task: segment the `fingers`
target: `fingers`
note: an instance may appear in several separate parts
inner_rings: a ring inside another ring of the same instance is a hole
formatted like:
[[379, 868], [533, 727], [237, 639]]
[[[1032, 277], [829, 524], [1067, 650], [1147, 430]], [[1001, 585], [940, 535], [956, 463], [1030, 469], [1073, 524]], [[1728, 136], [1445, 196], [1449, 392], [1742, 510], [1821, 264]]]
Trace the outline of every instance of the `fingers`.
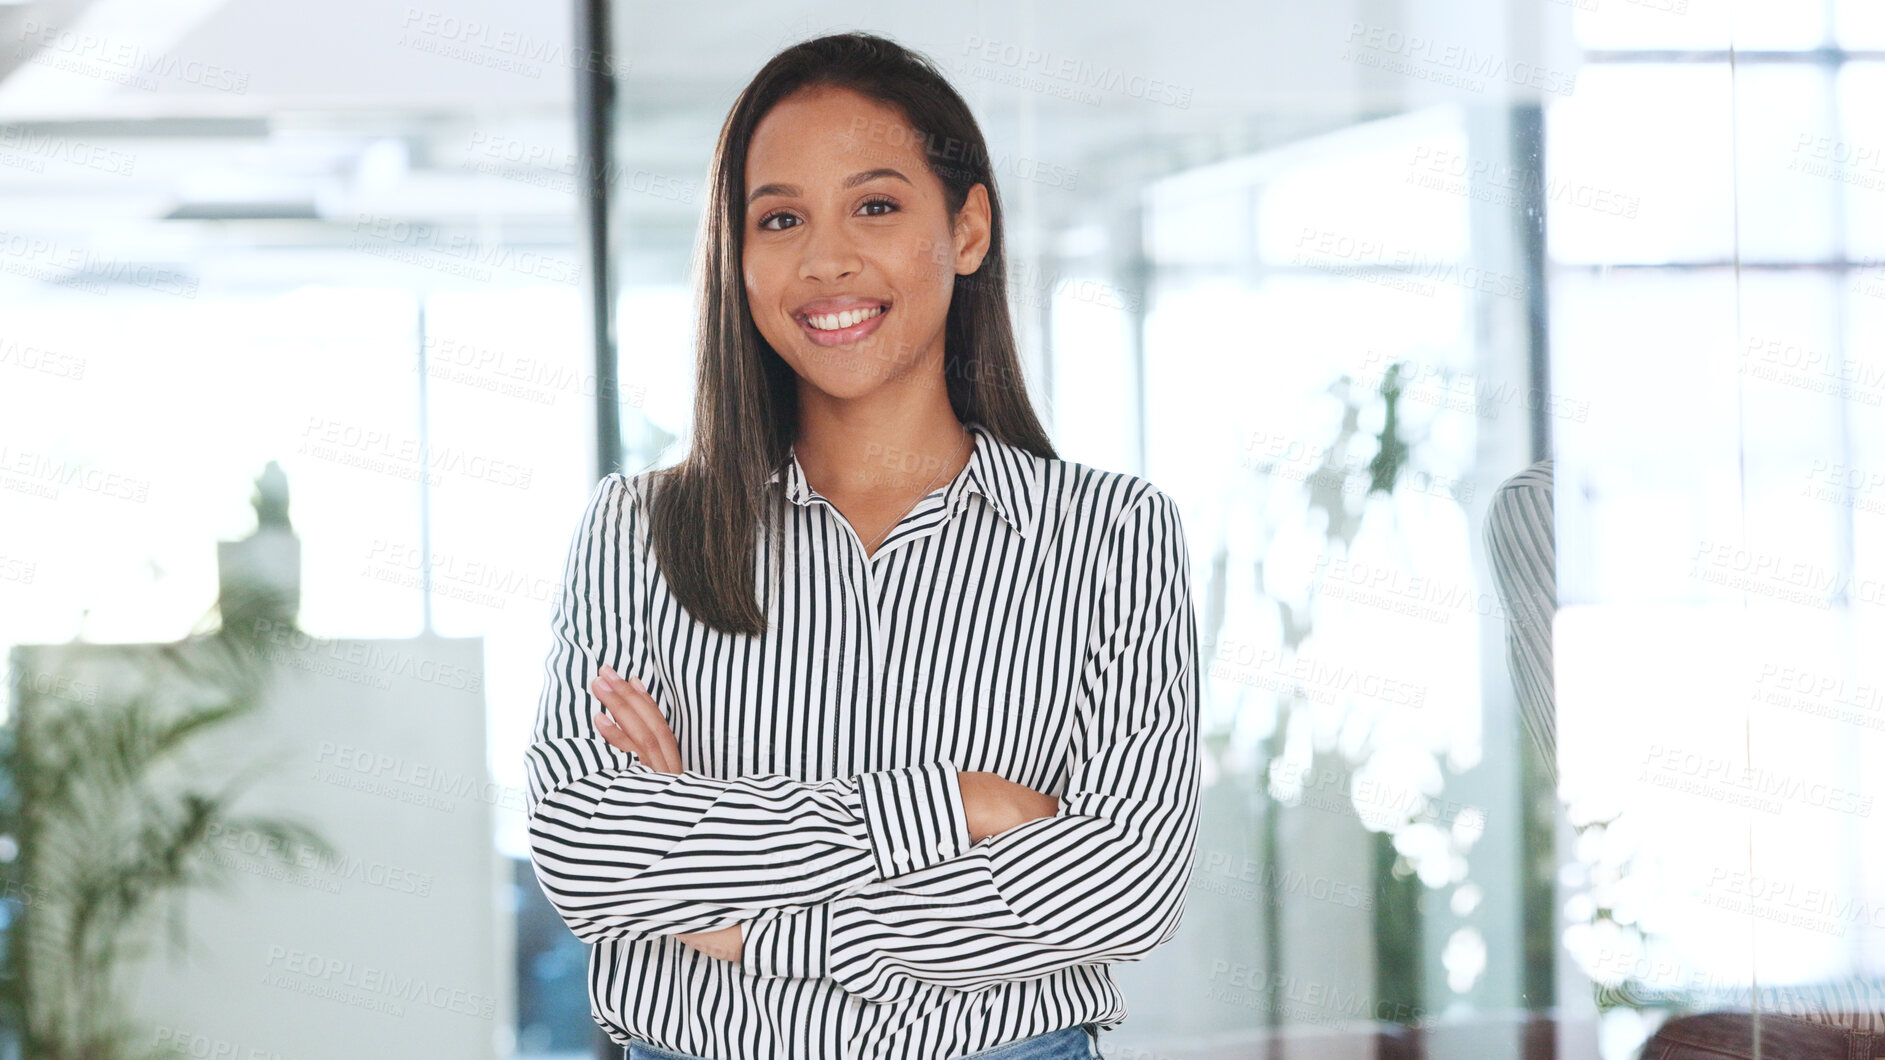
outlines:
[[1059, 816], [1062, 800], [991, 772], [958, 770], [958, 781], [968, 832], [973, 843], [1038, 819]]
[[1036, 815], [1037, 818], [1050, 818], [1060, 815], [1061, 802], [1059, 798], [1043, 793], [1039, 798]]
[[634, 754], [642, 760], [643, 764], [658, 771], [679, 771], [666, 768], [667, 764], [649, 745], [645, 738], [639, 739], [616, 722], [607, 708], [596, 712], [591, 719], [599, 735], [612, 746], [621, 751]]
[[639, 749], [623, 730], [613, 722], [606, 709], [595, 712], [591, 722], [605, 741], [618, 750], [639, 756], [641, 753]]
[[613, 688], [618, 691], [633, 713], [646, 727], [655, 757], [665, 763], [664, 771], [679, 773], [683, 768], [678, 742], [664, 716], [638, 679], [623, 680], [611, 669], [604, 667]]
[[591, 682], [591, 691], [605, 708], [596, 715], [597, 732], [616, 749], [633, 752], [656, 771], [678, 773], [682, 771], [678, 742], [658, 708], [645, 692], [624, 680], [606, 665]]
[[[644, 764], [666, 772], [666, 762], [660, 756], [651, 735], [637, 713], [627, 706], [621, 686], [612, 684], [605, 676], [599, 674], [592, 682], [591, 690], [603, 706], [598, 730], [612, 746], [631, 751], [644, 760]], [[609, 739], [614, 734], [618, 739]]]
[[742, 955], [744, 934], [742, 925], [736, 924], [731, 927], [703, 932], [675, 934], [674, 938], [689, 947], [716, 959], [738, 962]]
[[977, 842], [991, 834], [983, 772], [958, 770], [958, 785], [961, 795], [967, 829], [972, 842]]

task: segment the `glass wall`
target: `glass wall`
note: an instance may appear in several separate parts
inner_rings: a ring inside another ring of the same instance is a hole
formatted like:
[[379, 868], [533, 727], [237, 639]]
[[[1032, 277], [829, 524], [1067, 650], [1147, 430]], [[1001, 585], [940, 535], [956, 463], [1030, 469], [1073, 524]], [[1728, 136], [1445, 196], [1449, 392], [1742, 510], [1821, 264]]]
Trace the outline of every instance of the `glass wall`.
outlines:
[[[571, 520], [593, 484], [597, 388], [580, 249], [573, 85], [587, 59], [571, 46], [571, 11], [354, 5], [295, 15], [243, 4], [0, 4], [0, 622], [0, 649], [9, 655], [0, 864], [5, 969], [0, 1056], [388, 1056], [444, 1049], [465, 1057], [585, 1053], [593, 1039], [581, 990], [580, 946], [547, 912], [524, 855], [523, 762]], [[294, 620], [245, 624], [247, 658], [273, 672], [263, 697], [215, 665], [244, 575], [294, 593]], [[305, 823], [332, 848], [267, 831], [263, 821]], [[246, 709], [224, 716], [194, 701], [207, 689]]]
[[[1204, 651], [1206, 809], [1184, 930], [1143, 962], [1117, 967], [1132, 1014], [1104, 1043], [1110, 1055], [1368, 1055], [1633, 1057], [1668, 1019], [1708, 1012], [1833, 1025], [1826, 1012], [1879, 1012], [1885, 889], [1870, 821], [1881, 709], [1864, 633], [1876, 623], [1867, 544], [1883, 385], [1866, 326], [1880, 304], [1875, 215], [1885, 176], [1875, 126], [1879, 22], [1859, 4], [1485, 2], [1447, 5], [1197, 5], [1161, 12], [1042, 3], [968, 12], [828, 4], [745, 21], [617, 4], [612, 29], [625, 54], [612, 164], [678, 180], [704, 179], [715, 135], [740, 86], [782, 45], [823, 32], [868, 28], [926, 53], [969, 100], [989, 139], [1011, 239], [1010, 288], [1033, 396], [1065, 459], [1146, 475], [1183, 505]], [[685, 276], [700, 203], [627, 194], [619, 198], [621, 373], [652, 396], [623, 429], [631, 469], [670, 463], [687, 436]]]
[[[1010, 299], [1031, 396], [1063, 459], [1147, 477], [1182, 507], [1200, 635], [1203, 820], [1180, 934], [1116, 973], [1130, 1016], [1101, 1043], [1108, 1057], [1657, 1057], [1657, 1035], [1795, 1038], [1885, 1027], [1885, 661], [1885, 42], [1885, 18], [1870, 0], [1467, 0], [1452, 3], [920, 4], [342, 6], [287, 23], [254, 5], [0, 5], [0, 643], [10, 654], [0, 781], [0, 1060], [63, 1042], [61, 1055], [612, 1057], [589, 1009], [585, 947], [546, 903], [526, 857], [523, 767], [570, 529], [609, 452], [630, 472], [677, 460], [691, 435], [695, 248], [713, 144], [741, 86], [780, 48], [822, 33], [865, 28], [928, 54], [969, 102], [989, 141], [1005, 215]], [[219, 660], [246, 583], [290, 588], [294, 614], [245, 621], [239, 654], [273, 675], [264, 693]], [[594, 77], [611, 80], [604, 156], [579, 147]], [[603, 194], [600, 261], [584, 242], [588, 188]], [[591, 328], [596, 286], [613, 326]]]

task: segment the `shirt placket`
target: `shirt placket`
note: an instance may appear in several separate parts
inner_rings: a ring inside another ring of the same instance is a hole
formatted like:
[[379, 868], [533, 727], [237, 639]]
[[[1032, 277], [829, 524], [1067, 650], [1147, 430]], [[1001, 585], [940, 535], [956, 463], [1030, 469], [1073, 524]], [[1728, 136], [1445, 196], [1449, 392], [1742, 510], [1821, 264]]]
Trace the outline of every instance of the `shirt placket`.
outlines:
[[[822, 504], [846, 531], [851, 540], [850, 561], [843, 565], [846, 602], [857, 610], [842, 617], [839, 630], [839, 657], [849, 664], [852, 622], [861, 622], [865, 630], [859, 644], [867, 671], [864, 680], [855, 683], [852, 697], [835, 697], [839, 716], [831, 721], [832, 744], [829, 766], [835, 776], [849, 776], [860, 770], [856, 761], [843, 755], [847, 734], [854, 729], [859, 697], [872, 709], [883, 699], [879, 686], [887, 664], [883, 654], [886, 622], [879, 610], [879, 587], [881, 576], [890, 569], [891, 553], [941, 531], [963, 501], [964, 486], [972, 484], [959, 478], [933, 502], [928, 494], [887, 531], [876, 553], [866, 556], [862, 539], [837, 507], [809, 485], [794, 450], [787, 470], [789, 495], [800, 504]], [[899, 536], [899, 531], [912, 521], [924, 523], [917, 532]], [[972, 453], [970, 469], [963, 473], [972, 477], [975, 457]], [[862, 768], [878, 768], [874, 760], [868, 760]], [[856, 583], [862, 581], [862, 602]]]
[[[883, 610], [887, 603], [882, 588], [897, 562], [897, 553], [925, 537], [941, 531], [950, 495], [946, 494], [938, 501], [927, 496], [889, 531], [875, 553], [865, 557], [861, 540], [856, 544], [857, 568], [862, 571], [862, 621], [865, 625], [868, 668], [864, 694], [866, 717], [883, 717], [886, 690], [883, 686], [888, 667], [886, 652], [889, 622]], [[921, 532], [905, 536], [898, 534], [912, 520], [927, 523]], [[865, 768], [881, 768], [885, 764], [873, 761]]]
[[[850, 632], [854, 623], [861, 623], [864, 632], [859, 642], [865, 673], [849, 703], [839, 696], [839, 717], [833, 720], [830, 765], [834, 776], [850, 776], [863, 769], [879, 768], [880, 764], [870, 759], [861, 766], [843, 754], [847, 736], [854, 731], [861, 697], [868, 716], [878, 716], [882, 695], [881, 683], [887, 664], [884, 654], [885, 622], [879, 610], [881, 579], [894, 561], [893, 553], [940, 530], [951, 504], [958, 503], [952, 490], [935, 499], [927, 497], [886, 532], [884, 542], [874, 554], [866, 555], [861, 538], [836, 506], [807, 485], [808, 502], [823, 505], [851, 539], [848, 561], [843, 565], [846, 602], [855, 610], [840, 622], [840, 657], [850, 662]], [[923, 533], [898, 538], [898, 530], [912, 520], [930, 520]]]
[[[883, 664], [882, 624], [877, 612], [876, 571], [877, 558], [864, 556], [861, 541], [857, 549], [863, 581], [860, 604], [860, 620], [865, 628], [866, 672], [862, 688], [865, 716], [872, 717], [882, 716], [878, 707], [881, 700], [880, 685]], [[880, 764], [873, 760], [863, 768], [877, 768]], [[850, 715], [853, 720], [859, 716], [855, 705]]]
[[[834, 742], [842, 731], [849, 744], [834, 744], [834, 760], [839, 777], [878, 767], [868, 755], [861, 765], [855, 760], [856, 740], [851, 738], [861, 707], [865, 716], [870, 716], [877, 701], [881, 661], [880, 624], [875, 613], [873, 561], [864, 554], [862, 544], [853, 530], [850, 535], [853, 543], [850, 562], [846, 564], [845, 586], [850, 614], [843, 625], [847, 633], [854, 626], [861, 626], [863, 634], [858, 646], [863, 672], [861, 679], [854, 683], [855, 692], [843, 709], [839, 724], [834, 726]], [[841, 746], [850, 746], [852, 757], [840, 759]]]
[[[862, 680], [854, 682], [854, 695], [834, 697], [836, 715], [830, 723], [831, 741], [828, 768], [835, 777], [850, 776], [861, 770], [854, 759], [844, 754], [847, 739], [854, 728], [858, 697], [875, 702], [880, 655], [878, 624], [874, 616], [872, 559], [864, 554], [863, 545], [855, 530], [833, 503], [807, 487], [808, 503], [822, 505], [844, 530], [851, 543], [841, 568], [845, 607], [839, 622], [839, 657], [847, 668], [854, 668], [853, 663], [861, 660], [865, 672]], [[853, 660], [852, 645], [855, 639], [864, 657], [860, 660]], [[863, 627], [862, 638], [852, 638], [852, 630], [857, 624]], [[860, 602], [858, 571], [862, 571], [863, 595]], [[875, 768], [868, 761], [861, 769]]]

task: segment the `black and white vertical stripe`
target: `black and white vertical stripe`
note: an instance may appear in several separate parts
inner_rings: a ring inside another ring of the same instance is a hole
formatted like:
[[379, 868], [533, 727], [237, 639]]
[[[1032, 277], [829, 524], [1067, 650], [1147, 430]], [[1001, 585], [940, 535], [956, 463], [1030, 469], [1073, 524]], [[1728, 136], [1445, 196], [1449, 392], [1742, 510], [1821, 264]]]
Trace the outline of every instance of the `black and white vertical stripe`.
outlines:
[[[1502, 602], [1508, 614], [1508, 656], [1526, 732], [1537, 745], [1549, 769], [1554, 790], [1558, 776], [1552, 628], [1558, 604], [1555, 569], [1554, 504], [1554, 460], [1548, 458], [1528, 466], [1503, 482], [1491, 499], [1485, 537]], [[1848, 975], [1828, 981], [1695, 991], [1681, 1000], [1695, 1010], [1712, 1009], [1734, 1016], [1758, 1010], [1762, 1018], [1824, 1024], [1870, 1035], [1885, 1035], [1885, 981], [1864, 975]], [[1605, 992], [1643, 1006], [1670, 1004], [1669, 994], [1655, 988], [1638, 995], [1635, 982], [1603, 988]]]
[[[1033, 455], [970, 423], [975, 445], [963, 472], [919, 501], [869, 558], [848, 521], [807, 483], [795, 456], [785, 468], [785, 553], [774, 558], [757, 535], [754, 555], [769, 632], [754, 638], [704, 628], [672, 597], [647, 545], [645, 475], [609, 474], [594, 490], [571, 542], [527, 769], [532, 860], [545, 893], [590, 952], [591, 1010], [610, 1036], [724, 1060], [951, 1057], [1085, 1022], [1116, 1028], [1127, 1014], [1109, 964], [1139, 959], [1174, 935], [1183, 913], [1199, 821], [1198, 658], [1187, 548], [1176, 504], [1145, 479]], [[601, 663], [642, 679], [678, 737], [684, 773], [657, 773], [597, 736], [588, 684]], [[970, 844], [956, 771], [986, 770], [1060, 798], [1060, 812]], [[671, 937], [739, 924], [746, 930], [741, 961], [712, 959]]]
[[1500, 599], [1508, 617], [1507, 630], [1508, 663], [1514, 683], [1524, 732], [1537, 746], [1555, 791], [1558, 775], [1552, 647], [1552, 632], [1557, 604], [1554, 533], [1553, 462], [1550, 458], [1530, 465], [1508, 479], [1496, 490], [1488, 509], [1485, 537]]

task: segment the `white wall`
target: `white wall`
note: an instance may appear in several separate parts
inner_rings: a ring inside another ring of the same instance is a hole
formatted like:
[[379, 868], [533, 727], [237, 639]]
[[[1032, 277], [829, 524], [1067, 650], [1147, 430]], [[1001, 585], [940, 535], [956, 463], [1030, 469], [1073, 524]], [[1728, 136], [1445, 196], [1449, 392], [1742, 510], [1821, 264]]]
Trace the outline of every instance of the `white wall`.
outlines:
[[177, 1043], [187, 1056], [318, 1060], [430, 1055], [476, 1060], [509, 1055], [514, 1025], [513, 927], [502, 898], [509, 883], [492, 840], [495, 806], [522, 794], [487, 781], [481, 639], [307, 641], [273, 647], [278, 685], [261, 713], [221, 734], [232, 770], [253, 764], [268, 771], [237, 806], [245, 812], [294, 815], [320, 830], [340, 850], [341, 859], [290, 870], [251, 854], [254, 838], [227, 832], [215, 844], [234, 884], [225, 894], [195, 894], [187, 906], [192, 952], [176, 963], [159, 947], [146, 966], [136, 1009], [154, 1047]]

